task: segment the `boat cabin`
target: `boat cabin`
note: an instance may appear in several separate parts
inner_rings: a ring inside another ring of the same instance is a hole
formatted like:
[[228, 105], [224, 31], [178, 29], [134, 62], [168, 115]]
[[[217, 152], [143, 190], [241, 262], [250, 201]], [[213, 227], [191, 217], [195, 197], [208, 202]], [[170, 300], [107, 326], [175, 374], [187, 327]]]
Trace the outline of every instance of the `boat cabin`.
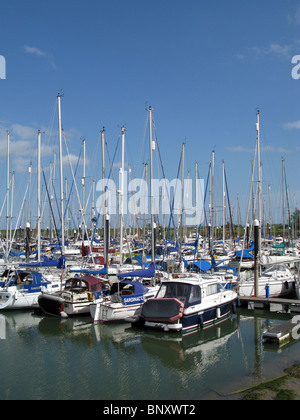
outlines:
[[127, 305], [144, 301], [143, 296], [149, 290], [144, 287], [142, 283], [138, 281], [125, 280], [123, 281], [114, 283], [111, 288], [111, 293], [110, 291], [112, 302], [116, 302], [122, 299], [123, 304]]
[[158, 293], [155, 299], [177, 299], [183, 303], [184, 307], [186, 307], [197, 304], [201, 303], [201, 290], [200, 285], [190, 284], [192, 283], [176, 282], [169, 281], [162, 284]]
[[107, 279], [100, 278], [93, 276], [85, 276], [83, 277], [76, 277], [68, 279], [65, 284], [64, 292], [78, 293], [86, 293], [91, 292], [89, 293], [96, 294], [103, 293], [108, 294], [110, 289], [109, 283]]

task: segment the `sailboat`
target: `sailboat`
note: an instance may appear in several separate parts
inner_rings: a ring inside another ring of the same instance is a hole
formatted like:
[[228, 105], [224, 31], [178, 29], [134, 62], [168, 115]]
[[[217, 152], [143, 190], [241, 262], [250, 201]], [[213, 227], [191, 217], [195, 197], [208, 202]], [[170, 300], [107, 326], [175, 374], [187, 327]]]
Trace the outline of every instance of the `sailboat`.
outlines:
[[35, 272], [30, 272], [19, 270], [17, 270], [14, 275], [10, 278], [5, 286], [0, 290], [0, 310], [23, 309], [31, 308], [37, 304], [39, 295], [44, 291], [50, 293], [54, 293], [60, 289], [61, 285], [61, 281], [49, 281], [44, 278], [41, 273]]
[[259, 219], [254, 221], [254, 244], [254, 267], [255, 275], [249, 278], [243, 278], [241, 275], [238, 287], [238, 294], [242, 296], [269, 297], [279, 297], [288, 295], [294, 292], [295, 288], [295, 278], [285, 264], [270, 265], [263, 273], [259, 273], [262, 267], [261, 263], [266, 262], [260, 258], [262, 258], [261, 245], [261, 220], [262, 206], [261, 189], [262, 185], [261, 174], [260, 151], [260, 123], [259, 118], [260, 114], [258, 110], [257, 115], [257, 121], [256, 125], [257, 137], [256, 143], [258, 160], [258, 213]]
[[[295, 277], [291, 272], [285, 264], [271, 266], [265, 270], [259, 278], [259, 282], [258, 297], [279, 297], [288, 296], [295, 292]], [[254, 283], [254, 277], [246, 278], [247, 279], [240, 280], [238, 287], [238, 292], [240, 296], [255, 296]]]
[[90, 306], [90, 312], [94, 322], [124, 321], [125, 318], [138, 315], [140, 311], [142, 304], [147, 300], [154, 297], [159, 290], [159, 286], [144, 286], [142, 279], [150, 281], [154, 278], [155, 272], [155, 266], [153, 262], [148, 269], [142, 270], [135, 270], [131, 272], [119, 274], [118, 277], [120, 281], [115, 282], [112, 286], [109, 296], [94, 301]]

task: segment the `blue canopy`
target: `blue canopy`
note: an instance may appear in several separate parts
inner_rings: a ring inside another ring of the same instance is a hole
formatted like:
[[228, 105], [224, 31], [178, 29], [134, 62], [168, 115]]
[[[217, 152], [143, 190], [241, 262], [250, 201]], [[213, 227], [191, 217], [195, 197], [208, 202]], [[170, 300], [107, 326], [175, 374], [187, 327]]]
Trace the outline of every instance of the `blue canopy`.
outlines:
[[201, 261], [197, 261], [190, 263], [189, 263], [185, 261], [187, 267], [191, 270], [199, 271], [199, 270], [203, 272], [210, 270], [212, 267], [210, 263], [204, 260], [199, 260]]
[[253, 255], [248, 251], [250, 250], [245, 250], [243, 251], [237, 251], [235, 255], [236, 257], [241, 258], [241, 257], [244, 258], [254, 259]]
[[137, 281], [124, 280], [120, 283], [123, 284], [128, 285], [128, 284], [133, 286], [134, 288], [134, 293], [137, 294], [144, 294], [148, 289], [145, 288], [142, 283], [141, 283]]
[[[145, 288], [142, 283], [138, 282], [140, 281], [122, 280], [124, 281], [114, 283], [111, 288], [110, 293], [112, 295], [120, 290], [123, 303], [126, 305], [136, 304], [139, 303], [143, 303], [144, 299], [144, 295], [149, 289]], [[132, 294], [127, 295], [122, 295], [122, 290], [128, 285], [132, 286], [133, 289]]]
[[148, 269], [140, 270], [136, 270], [131, 272], [119, 274], [118, 276], [119, 280], [120, 278], [124, 278], [131, 277], [131, 278], [136, 277], [154, 277], [155, 271], [155, 267], [154, 263], [151, 263]]
[[22, 267], [26, 267], [30, 268], [35, 267], [50, 267], [65, 268], [65, 258], [66, 257], [62, 256], [57, 260], [49, 260], [45, 255], [43, 258], [43, 261], [39, 262], [37, 262], [23, 263], [18, 266]]
[[71, 272], [80, 273], [96, 275], [106, 275], [107, 273], [107, 271], [106, 266], [100, 270], [96, 270], [82, 269], [70, 269], [69, 271]]

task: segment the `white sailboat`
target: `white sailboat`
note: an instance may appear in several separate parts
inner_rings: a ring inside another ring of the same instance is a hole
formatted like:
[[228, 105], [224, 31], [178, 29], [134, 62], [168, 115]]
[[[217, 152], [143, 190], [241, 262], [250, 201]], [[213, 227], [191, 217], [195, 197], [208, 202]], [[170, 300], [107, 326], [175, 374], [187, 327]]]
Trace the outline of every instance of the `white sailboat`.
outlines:
[[149, 284], [154, 277], [155, 273], [155, 267], [153, 263], [149, 268], [144, 270], [136, 270], [131, 272], [120, 274], [118, 275], [119, 280], [112, 285], [109, 296], [94, 301], [90, 306], [90, 312], [94, 322], [124, 321], [126, 317], [137, 316], [140, 312], [142, 304], [149, 299], [154, 297], [159, 289], [159, 286], [144, 286], [141, 280], [149, 279]]
[[[259, 278], [259, 282], [258, 297], [281, 297], [291, 295], [295, 290], [295, 280], [294, 276], [289, 269], [284, 264], [272, 266], [265, 270]], [[251, 277], [247, 279], [240, 280], [238, 287], [238, 294], [241, 296], [255, 296], [254, 283], [254, 277]]]
[[258, 162], [258, 220], [254, 220], [254, 240], [255, 244], [254, 255], [254, 276], [247, 278], [240, 277], [240, 280], [238, 286], [238, 295], [243, 296], [268, 297], [280, 297], [290, 295], [295, 289], [295, 279], [293, 275], [286, 265], [282, 264], [269, 266], [263, 273], [260, 273], [262, 266], [262, 264], [267, 262], [261, 251], [261, 234], [262, 204], [261, 189], [262, 183], [261, 174], [260, 151], [260, 123], [259, 118], [260, 114], [258, 110], [257, 115], [256, 132], [257, 130], [257, 143], [256, 143]]

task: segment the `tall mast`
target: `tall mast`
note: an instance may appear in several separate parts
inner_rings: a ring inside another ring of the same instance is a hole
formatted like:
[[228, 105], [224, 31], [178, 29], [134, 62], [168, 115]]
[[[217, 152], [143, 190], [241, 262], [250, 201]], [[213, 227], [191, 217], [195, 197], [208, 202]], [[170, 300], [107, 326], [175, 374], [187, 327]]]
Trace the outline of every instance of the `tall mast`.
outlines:
[[197, 190], [198, 182], [198, 162], [196, 162], [195, 165], [195, 195], [196, 211], [195, 209], [196, 224], [197, 226], [198, 220], [198, 205], [197, 207], [198, 199], [198, 188]]
[[54, 221], [53, 217], [53, 213], [54, 193], [55, 172], [56, 166], [56, 153], [54, 153], [53, 168], [52, 174], [51, 177], [50, 197], [51, 214], [50, 217], [51, 224], [49, 225], [51, 226], [50, 231], [50, 241], [52, 244], [53, 237]]
[[15, 173], [16, 172], [12, 171], [11, 182], [11, 189], [10, 206], [9, 229], [9, 238], [10, 246], [11, 248], [12, 238], [12, 224], [13, 208], [13, 204], [14, 186]]
[[107, 237], [106, 232], [106, 208], [105, 206], [106, 202], [105, 198], [106, 194], [105, 187], [105, 128], [103, 127], [104, 128], [100, 131], [101, 135], [101, 140], [102, 160], [102, 183], [103, 199], [102, 206], [103, 218], [102, 216], [103, 224], [103, 228], [104, 248], [104, 259], [105, 263], [107, 261], [107, 257], [106, 252], [108, 248], [106, 243], [105, 242]]
[[123, 217], [124, 209], [124, 168], [125, 164], [124, 162], [125, 140], [125, 127], [121, 127], [121, 144], [122, 142], [121, 151], [121, 164], [120, 173], [121, 177], [120, 182], [120, 205], [119, 209], [120, 215], [120, 264], [124, 263], [123, 262], [123, 227], [124, 221]]
[[183, 143], [182, 146], [182, 157], [181, 176], [181, 209], [180, 228], [180, 245], [182, 248], [183, 240], [183, 226], [184, 220], [183, 222], [184, 210], [184, 171], [185, 151], [185, 143]]
[[83, 167], [82, 186], [82, 220], [81, 224], [82, 234], [82, 241], [84, 241], [85, 233], [85, 209], [85, 189], [86, 167], [85, 169], [86, 163], [86, 142], [84, 138], [82, 142], [83, 148]]
[[6, 182], [7, 180], [7, 186], [6, 191], [7, 189], [6, 196], [6, 245], [5, 262], [8, 262], [8, 252], [9, 248], [8, 241], [9, 237], [8, 233], [9, 229], [9, 181], [10, 183], [9, 176], [9, 164], [10, 144], [10, 133], [8, 129], [7, 131], [7, 177]]
[[286, 159], [282, 158], [282, 212], [283, 230], [283, 241], [285, 241], [285, 187], [284, 183], [285, 175], [285, 160]]
[[153, 159], [152, 155], [154, 147], [152, 136], [152, 124], [153, 118], [152, 113], [152, 109], [150, 106], [148, 111], [149, 115], [149, 137], [150, 159], [150, 203], [151, 225], [151, 240], [152, 260], [153, 264], [155, 261], [155, 237], [154, 216], [154, 211], [153, 192], [153, 185], [152, 181], [153, 177]]
[[215, 162], [215, 153], [216, 152], [212, 151], [211, 156], [211, 165], [210, 172], [211, 170], [210, 186], [211, 190], [210, 191], [210, 198], [209, 227], [209, 237], [210, 251], [212, 252], [213, 245], [214, 225], [214, 182]]
[[37, 252], [38, 262], [40, 262], [41, 258], [41, 133], [39, 129], [38, 132], [38, 139], [37, 166]]
[[61, 224], [61, 229], [62, 255], [66, 254], [65, 253], [64, 226], [64, 198], [63, 177], [63, 164], [62, 159], [63, 161], [62, 150], [62, 134], [61, 113], [61, 101], [60, 103], [61, 96], [59, 93], [57, 97], [58, 103], [58, 124], [59, 146], [59, 152], [60, 174], [60, 202]]
[[223, 183], [222, 181], [223, 186], [222, 199], [223, 217], [223, 248], [225, 245], [225, 238], [226, 220], [226, 202], [225, 183], [225, 164], [223, 159], [222, 164], [222, 173]]
[[256, 125], [257, 137], [257, 145], [258, 165], [258, 215], [259, 227], [258, 231], [259, 231], [258, 241], [259, 249], [259, 254], [261, 250], [261, 236], [262, 216], [262, 192], [261, 171], [261, 166], [260, 145], [260, 113], [258, 109], [257, 114], [257, 121]]

